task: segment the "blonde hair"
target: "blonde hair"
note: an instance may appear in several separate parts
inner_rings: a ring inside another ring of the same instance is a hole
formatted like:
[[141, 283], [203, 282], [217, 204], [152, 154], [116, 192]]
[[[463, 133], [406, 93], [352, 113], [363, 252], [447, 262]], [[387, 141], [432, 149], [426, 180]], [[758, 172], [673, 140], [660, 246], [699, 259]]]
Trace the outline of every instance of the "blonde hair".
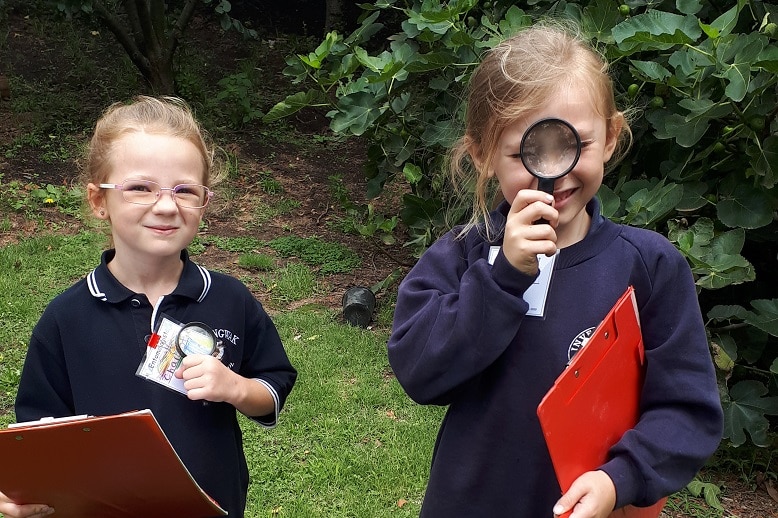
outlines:
[[[513, 122], [547, 102], [562, 88], [585, 88], [591, 93], [597, 112], [606, 119], [608, 131], [615, 118], [623, 119], [623, 114], [616, 107], [612, 80], [609, 75], [607, 62], [581, 35], [573, 25], [560, 22], [543, 22], [527, 28], [488, 51], [472, 75], [468, 87], [465, 133], [451, 149], [449, 165], [453, 184], [460, 188], [475, 179], [472, 218], [459, 235], [464, 234], [484, 220], [486, 237], [492, 239], [494, 231], [489, 225], [488, 214], [490, 208], [487, 201], [490, 185], [489, 173], [492, 159], [503, 131]], [[617, 148], [608, 164], [612, 168], [627, 152], [631, 143], [631, 131], [628, 124], [624, 119]]]
[[201, 156], [203, 167], [203, 184], [210, 188], [220, 180], [222, 175], [221, 164], [215, 158], [215, 147], [208, 134], [196, 120], [190, 107], [181, 99], [173, 97], [164, 97], [136, 96], [130, 104], [115, 103], [108, 107], [97, 122], [90, 142], [87, 149], [83, 166], [84, 183], [100, 184], [105, 182], [110, 172], [114, 143], [122, 137], [130, 133], [141, 132], [164, 135], [185, 139], [195, 145]]

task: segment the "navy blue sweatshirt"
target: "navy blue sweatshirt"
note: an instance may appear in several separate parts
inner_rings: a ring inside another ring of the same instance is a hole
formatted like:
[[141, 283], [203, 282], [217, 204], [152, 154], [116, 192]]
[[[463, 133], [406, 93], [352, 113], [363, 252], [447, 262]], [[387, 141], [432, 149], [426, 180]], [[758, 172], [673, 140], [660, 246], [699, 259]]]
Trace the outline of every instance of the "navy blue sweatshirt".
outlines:
[[[400, 285], [388, 355], [398, 380], [410, 397], [418, 403], [449, 406], [438, 435], [421, 516], [427, 518], [471, 517], [475, 516], [533, 518], [552, 515], [552, 507], [561, 495], [536, 414], [537, 406], [583, 340], [597, 326], [630, 284], [635, 288], [647, 360], [639, 423], [610, 450], [610, 458], [601, 468], [611, 477], [617, 490], [617, 508], [629, 504], [648, 505], [684, 487], [716, 449], [721, 438], [723, 417], [714, 372], [693, 279], [687, 262], [668, 240], [655, 232], [615, 224], [601, 216], [596, 198], [586, 207], [592, 216], [591, 228], [584, 240], [560, 250], [556, 258], [543, 317], [529, 316], [522, 295], [535, 279], [512, 267], [500, 250], [490, 265], [489, 248], [501, 245], [501, 238], [490, 244], [476, 228], [461, 239], [455, 239], [458, 228], [448, 233], [426, 251]], [[505, 202], [490, 215], [497, 229], [503, 228], [509, 205]], [[575, 441], [575, 430], [570, 430], [570, 441]]]
[[181, 459], [200, 486], [234, 518], [243, 516], [249, 479], [235, 407], [226, 403], [191, 401], [184, 395], [135, 375], [146, 348], [146, 342], [156, 321], [164, 314], [181, 323], [205, 322], [221, 339], [225, 355], [220, 359], [234, 371], [267, 387], [276, 402], [275, 411], [266, 416], [250, 416], [259, 424], [269, 427], [275, 426], [278, 414], [295, 382], [296, 372], [289, 361], [273, 323], [260, 304], [240, 281], [227, 275], [209, 271], [190, 261], [185, 251], [181, 253], [184, 267], [178, 287], [153, 307], [144, 295], [133, 293], [116, 280], [107, 268], [114, 251], [103, 253], [102, 263], [85, 278], [52, 300], [33, 331], [20, 382], [15, 408], [17, 421], [82, 414], [101, 416], [146, 408], [151, 409]]

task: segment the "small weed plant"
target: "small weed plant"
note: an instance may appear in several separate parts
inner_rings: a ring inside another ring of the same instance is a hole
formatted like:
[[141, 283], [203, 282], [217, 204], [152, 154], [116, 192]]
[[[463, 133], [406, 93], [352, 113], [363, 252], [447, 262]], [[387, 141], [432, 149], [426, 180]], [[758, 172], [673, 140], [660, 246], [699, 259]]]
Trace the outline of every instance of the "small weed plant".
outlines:
[[347, 272], [359, 266], [361, 262], [359, 256], [351, 250], [343, 245], [322, 240], [316, 237], [303, 238], [296, 236], [284, 236], [270, 241], [267, 245], [284, 257], [296, 257], [307, 264], [318, 268], [321, 274], [327, 274]]

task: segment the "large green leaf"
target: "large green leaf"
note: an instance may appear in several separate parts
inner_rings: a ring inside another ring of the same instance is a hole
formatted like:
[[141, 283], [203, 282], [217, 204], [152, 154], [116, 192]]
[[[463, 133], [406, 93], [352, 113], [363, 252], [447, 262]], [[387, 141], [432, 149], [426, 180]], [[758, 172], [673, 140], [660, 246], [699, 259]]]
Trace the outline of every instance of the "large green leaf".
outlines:
[[676, 206], [676, 210], [681, 211], [695, 211], [708, 204], [709, 203], [705, 195], [707, 194], [708, 186], [702, 182], [688, 182], [684, 184], [683, 196]]
[[749, 314], [748, 310], [739, 305], [716, 305], [707, 314], [708, 318], [718, 321], [745, 320]]
[[344, 43], [349, 46], [362, 44], [370, 40], [369, 39], [385, 27], [382, 23], [374, 23], [381, 13], [377, 11], [371, 14], [361, 22], [361, 26], [345, 39]]
[[317, 69], [321, 68], [326, 59], [330, 54], [331, 49], [341, 37], [336, 32], [330, 32], [315, 50], [307, 55], [298, 55], [299, 59], [312, 68]]
[[708, 129], [709, 123], [707, 118], [696, 118], [689, 120], [681, 114], [671, 112], [664, 110], [656, 110], [647, 114], [646, 117], [655, 129], [655, 136], [659, 139], [673, 139], [680, 145], [687, 148], [691, 147], [698, 143]]
[[719, 66], [721, 70], [715, 75], [727, 80], [725, 91], [726, 96], [736, 102], [740, 102], [746, 97], [751, 79], [751, 66], [757, 59], [766, 43], [764, 37], [757, 33], [743, 35], [734, 34], [722, 39], [717, 48], [717, 57], [720, 62]]
[[363, 134], [381, 114], [382, 109], [377, 106], [375, 96], [368, 92], [355, 92], [339, 99], [338, 105], [338, 109], [327, 114], [332, 117], [331, 127], [334, 132], [349, 132], [358, 136]]
[[676, 7], [678, 11], [684, 14], [691, 15], [698, 13], [702, 9], [702, 5], [701, 0], [676, 0]]
[[773, 44], [763, 49], [757, 58], [753, 66], [762, 68], [774, 74], [778, 73], [778, 48]]
[[601, 203], [601, 212], [604, 217], [611, 218], [618, 212], [621, 202], [620, 198], [609, 187], [604, 184], [602, 184], [599, 189], [597, 195]]
[[626, 219], [629, 224], [640, 226], [648, 226], [656, 222], [672, 210], [681, 199], [683, 195], [683, 185], [671, 183], [666, 185], [660, 184], [651, 189], [642, 189], [631, 196], [627, 201], [626, 205], [627, 215]]
[[265, 122], [271, 122], [288, 116], [308, 106], [324, 106], [326, 103], [326, 99], [320, 91], [311, 90], [307, 92], [299, 92], [292, 95], [288, 96], [282, 101], [276, 104], [262, 119]]
[[666, 50], [676, 45], [691, 45], [700, 37], [702, 33], [697, 20], [694, 16], [684, 16], [662, 11], [650, 10], [645, 13], [629, 18], [616, 26], [612, 30], [613, 36], [619, 48], [627, 54], [639, 51], [660, 50]]
[[753, 229], [765, 226], [772, 222], [773, 207], [767, 193], [746, 183], [739, 183], [735, 189], [732, 195], [719, 201], [717, 205], [717, 214], [722, 223], [732, 228], [742, 227], [748, 229]]
[[673, 52], [668, 59], [668, 63], [677, 69], [676, 78], [685, 83], [690, 82], [686, 80], [688, 75], [693, 80], [699, 74], [699, 70], [705, 67], [712, 66], [716, 63], [714, 58], [708, 53], [698, 48], [692, 47], [684, 47]]
[[755, 150], [757, 153], [756, 159], [752, 161], [753, 166], [756, 173], [761, 176], [761, 185], [766, 189], [772, 189], [778, 182], [778, 136], [771, 135], [762, 142], [761, 149], [757, 148]]
[[712, 38], [716, 38], [730, 34], [735, 27], [740, 11], [745, 4], [745, 0], [739, 0], [737, 5], [733, 7], [728, 11], [724, 13], [709, 25], [700, 24], [703, 26], [703, 30]]
[[752, 265], [740, 254], [745, 241], [745, 232], [741, 229], [737, 229], [713, 236], [712, 222], [706, 218], [701, 218], [697, 223], [687, 230], [681, 231], [674, 229], [669, 236], [671, 240], [678, 243], [679, 248], [690, 261], [692, 265], [692, 271], [698, 278], [696, 282], [699, 286], [708, 289], [718, 289], [731, 284], [738, 284], [753, 280], [755, 274]]
[[672, 76], [672, 75], [667, 69], [657, 62], [651, 61], [630, 60], [630, 62], [635, 68], [638, 74], [637, 77], [646, 80], [654, 82], [661, 82], [666, 80]]
[[611, 27], [612, 29], [622, 17], [618, 10], [618, 3], [611, 0], [594, 0], [587, 3], [580, 16], [582, 29], [589, 35], [596, 38], [600, 42], [612, 43]]
[[778, 336], [778, 299], [767, 300], [763, 299], [751, 301], [752, 307], [757, 311], [748, 313], [746, 322], [773, 336]]
[[764, 415], [778, 415], [778, 397], [762, 397], [769, 392], [762, 383], [752, 380], [746, 380], [738, 383], [730, 389], [730, 400], [723, 404], [725, 423], [723, 436], [731, 441], [734, 446], [740, 446], [746, 442], [746, 431], [754, 444], [761, 447], [766, 447], [770, 444], [766, 433], [770, 424]]
[[522, 28], [526, 27], [532, 23], [532, 18], [521, 9], [512, 4], [499, 24], [499, 29], [502, 35], [507, 37], [515, 33]]
[[406, 65], [406, 70], [413, 73], [421, 72], [425, 72], [433, 70], [441, 69], [456, 63], [456, 55], [449, 51], [445, 50], [443, 51], [436, 51], [418, 55]]

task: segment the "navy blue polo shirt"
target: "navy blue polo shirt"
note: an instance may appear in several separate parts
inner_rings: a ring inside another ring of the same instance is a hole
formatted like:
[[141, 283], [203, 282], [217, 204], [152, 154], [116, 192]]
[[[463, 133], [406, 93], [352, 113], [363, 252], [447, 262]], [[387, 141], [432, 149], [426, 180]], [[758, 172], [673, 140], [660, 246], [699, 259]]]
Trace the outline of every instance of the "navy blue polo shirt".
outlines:
[[296, 373], [285, 352], [273, 322], [248, 289], [237, 279], [196, 265], [183, 250], [181, 257], [185, 265], [178, 285], [172, 293], [150, 303], [145, 295], [132, 292], [117, 281], [106, 266], [115, 254], [112, 249], [102, 254], [101, 264], [81, 280], [51, 301], [33, 331], [20, 382], [15, 408], [17, 421], [82, 414], [107, 415], [145, 408], [151, 409], [179, 456], [202, 488], [235, 518], [243, 516], [249, 479], [235, 407], [229, 404], [188, 400], [185, 395], [139, 377], [135, 373], [143, 358], [147, 341], [158, 319], [165, 315], [181, 323], [203, 322], [216, 332], [225, 348], [222, 362], [238, 374], [265, 384], [276, 402], [275, 412], [265, 416], [249, 416], [264, 426], [272, 427], [296, 379]]

